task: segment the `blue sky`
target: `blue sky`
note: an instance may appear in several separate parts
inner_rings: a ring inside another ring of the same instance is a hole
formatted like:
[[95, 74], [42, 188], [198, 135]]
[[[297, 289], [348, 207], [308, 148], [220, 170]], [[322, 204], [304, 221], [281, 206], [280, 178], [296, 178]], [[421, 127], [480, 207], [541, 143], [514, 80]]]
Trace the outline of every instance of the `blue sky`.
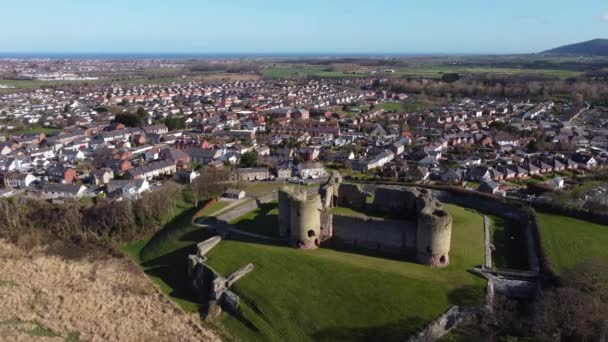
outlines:
[[132, 52], [205, 53], [230, 52], [391, 53], [520, 53], [535, 52], [565, 44], [597, 38], [608, 38], [608, 1], [602, 0], [336, 0], [163, 0], [103, 0], [3, 0], [0, 6], [0, 52]]

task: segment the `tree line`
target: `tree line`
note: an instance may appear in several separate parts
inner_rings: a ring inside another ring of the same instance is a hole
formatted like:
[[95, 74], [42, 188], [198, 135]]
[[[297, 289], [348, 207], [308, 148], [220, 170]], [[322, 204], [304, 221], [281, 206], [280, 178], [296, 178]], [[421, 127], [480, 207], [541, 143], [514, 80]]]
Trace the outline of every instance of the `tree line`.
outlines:
[[179, 201], [183, 200], [182, 190], [178, 184], [172, 182], [168, 182], [157, 191], [146, 193], [136, 200], [130, 199], [125, 199], [121, 201], [100, 201], [92, 206], [88, 205], [83, 201], [75, 199], [69, 199], [51, 202], [21, 197], [10, 198], [0, 200], [0, 235], [11, 237], [17, 237], [21, 234], [38, 232], [49, 233], [63, 239], [67, 239], [77, 242], [104, 244], [115, 240], [124, 241], [130, 241], [148, 233], [156, 230], [165, 223], [166, 219], [175, 215]]
[[496, 97], [518, 99], [549, 100], [559, 98], [566, 98], [578, 104], [589, 102], [599, 105], [608, 105], [608, 83], [597, 80], [573, 79], [530, 79], [526, 77], [513, 76], [509, 78], [488, 77], [452, 79], [448, 82], [431, 82], [415, 79], [392, 79], [388, 85], [381, 85], [395, 92], [411, 93], [425, 96], [448, 99], [462, 97]]

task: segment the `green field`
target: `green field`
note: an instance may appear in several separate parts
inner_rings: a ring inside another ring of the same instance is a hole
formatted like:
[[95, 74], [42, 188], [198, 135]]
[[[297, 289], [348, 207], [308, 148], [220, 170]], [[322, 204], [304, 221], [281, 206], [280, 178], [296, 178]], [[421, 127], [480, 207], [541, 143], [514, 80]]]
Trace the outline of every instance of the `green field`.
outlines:
[[288, 66], [269, 67], [262, 69], [262, 75], [266, 78], [303, 78], [311, 76], [318, 77], [332, 78], [355, 77], [366, 77], [370, 75], [356, 73], [351, 73], [339, 71], [325, 71], [326, 67], [320, 66], [305, 65], [299, 66]]
[[590, 222], [568, 217], [550, 214], [540, 213], [538, 214], [541, 226], [541, 240], [546, 253], [556, 272], [560, 273], [565, 270], [573, 267], [590, 259], [599, 259], [608, 261], [608, 226], [596, 224]]
[[493, 266], [498, 268], [519, 269], [524, 270], [528, 269], [527, 243], [525, 234], [524, 227], [516, 221], [492, 215], [487, 215], [492, 222], [490, 231], [492, 240], [495, 250], [492, 255]]
[[368, 68], [353, 66], [347, 69], [353, 71], [329, 71], [327, 66], [318, 65], [298, 64], [294, 65], [286, 64], [281, 64], [264, 67], [261, 71], [263, 76], [267, 78], [303, 78], [311, 76], [317, 77], [334, 78], [367, 77], [375, 76], [390, 77], [404, 77], [413, 76], [420, 77], [439, 78], [445, 73], [474, 74], [517, 75], [539, 75], [564, 78], [581, 76], [581, 72], [577, 71], [554, 69], [535, 69], [513, 68], [505, 68], [481, 66], [473, 66], [467, 67], [428, 63], [422, 63], [420, 64], [414, 64], [408, 67], [397, 68], [391, 73], [379, 72], [373, 75], [369, 71], [382, 69], [382, 67], [374, 68]]
[[[433, 269], [413, 263], [348, 253], [323, 248], [313, 251], [300, 251], [287, 247], [256, 243], [251, 241], [225, 240], [209, 253], [209, 262], [219, 272], [226, 275], [248, 262], [254, 263], [256, 269], [236, 284], [235, 290], [241, 298], [242, 314], [237, 317], [225, 313], [218, 324], [222, 330], [236, 338], [247, 341], [260, 340], [291, 341], [314, 340], [400, 340], [417, 330], [455, 304], [479, 304], [484, 296], [484, 280], [465, 271], [483, 261], [483, 240], [482, 217], [478, 214], [460, 207], [445, 205], [454, 217], [454, 226], [451, 259], [452, 264], [447, 269]], [[122, 248], [139, 263], [159, 287], [188, 312], [197, 312], [201, 307], [189, 287], [185, 264], [187, 255], [195, 252], [195, 244], [210, 236], [205, 228], [199, 228], [189, 223], [195, 210], [186, 210], [151, 239], [134, 243]], [[255, 216], [238, 218], [237, 226], [248, 220], [256, 220]], [[265, 213], [276, 218], [272, 208]], [[210, 209], [204, 216], [213, 214]]]

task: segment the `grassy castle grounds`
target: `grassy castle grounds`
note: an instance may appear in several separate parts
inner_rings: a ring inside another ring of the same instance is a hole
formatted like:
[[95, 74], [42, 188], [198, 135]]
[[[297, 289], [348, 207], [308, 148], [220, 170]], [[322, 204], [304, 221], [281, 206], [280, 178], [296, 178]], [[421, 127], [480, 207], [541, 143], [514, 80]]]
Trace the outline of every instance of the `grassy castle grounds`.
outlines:
[[[377, 338], [387, 341], [400, 340], [420, 329], [455, 304], [479, 304], [484, 299], [485, 281], [466, 271], [483, 262], [483, 220], [480, 214], [457, 206], [445, 205], [446, 209], [453, 215], [454, 225], [452, 240], [451, 265], [445, 269], [433, 269], [411, 262], [381, 258], [326, 249], [307, 251], [241, 239], [224, 240], [208, 254], [210, 265], [225, 276], [247, 262], [252, 262], [257, 269], [235, 285], [235, 290], [241, 298], [241, 314], [237, 316], [225, 314], [219, 324], [225, 333], [241, 340], [305, 341], [310, 340], [367, 340]], [[195, 252], [195, 245], [209, 236], [207, 230], [191, 224], [193, 210], [184, 210], [182, 214], [151, 239], [130, 245], [124, 248], [143, 268], [162, 290], [187, 311], [196, 313], [201, 307], [189, 287], [185, 264], [187, 255]], [[275, 216], [272, 207], [236, 219], [236, 224], [261, 223], [270, 231]], [[221, 204], [206, 208], [202, 215], [211, 215], [220, 210]]]

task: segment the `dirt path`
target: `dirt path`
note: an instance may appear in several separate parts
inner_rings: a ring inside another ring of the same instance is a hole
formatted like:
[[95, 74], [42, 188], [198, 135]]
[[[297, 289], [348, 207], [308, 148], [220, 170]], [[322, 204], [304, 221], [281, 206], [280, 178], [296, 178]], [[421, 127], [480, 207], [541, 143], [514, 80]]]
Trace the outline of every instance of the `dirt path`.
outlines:
[[5, 240], [0, 239], [0, 302], [2, 306], [0, 313], [0, 341], [215, 341], [219, 339], [214, 333], [200, 326], [198, 316], [186, 314], [157, 291], [141, 271], [128, 260], [109, 256], [91, 258], [67, 259], [49, 254], [39, 249], [27, 253]]

